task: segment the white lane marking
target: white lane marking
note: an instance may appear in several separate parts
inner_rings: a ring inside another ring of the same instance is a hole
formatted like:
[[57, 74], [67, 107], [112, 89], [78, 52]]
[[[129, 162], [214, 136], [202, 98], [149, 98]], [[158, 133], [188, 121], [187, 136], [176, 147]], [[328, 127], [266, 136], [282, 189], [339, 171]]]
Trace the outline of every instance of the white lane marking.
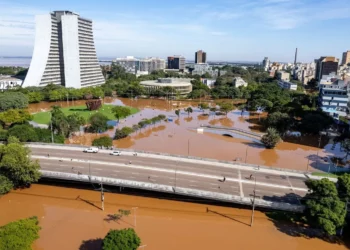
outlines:
[[133, 172], [130, 174], [135, 175], [139, 175], [139, 173], [135, 173]]
[[191, 185], [191, 184], [188, 186], [193, 187], [197, 187], [197, 185]]
[[216, 183], [210, 183], [210, 185], [214, 186], [218, 186], [218, 184]]
[[116, 173], [122, 172], [117, 170], [112, 170], [114, 172], [118, 172]]
[[240, 195], [243, 199], [244, 195], [242, 181], [241, 171], [239, 170], [238, 169], [239, 183], [240, 191]]
[[101, 171], [103, 169], [97, 168], [92, 168], [95, 170]]
[[198, 181], [196, 181], [190, 180], [191, 183], [198, 183]]
[[[115, 163], [105, 162], [93, 161], [94, 164], [97, 164], [106, 166], [121, 167], [131, 169], [129, 168], [138, 169], [155, 171], [174, 174], [175, 171], [172, 169], [162, 169], [151, 167], [132, 165], [127, 165]], [[222, 176], [217, 176], [205, 174], [195, 173], [194, 172], [180, 171], [178, 169], [177, 174], [199, 177], [218, 180], [216, 179], [222, 179]], [[256, 182], [257, 187], [258, 186], [263, 186], [275, 188], [288, 189], [290, 190], [290, 186], [284, 186], [261, 182]], [[254, 181], [241, 179], [233, 178], [229, 178], [229, 176], [226, 180], [226, 181], [230, 181], [254, 185], [255, 183]], [[301, 191], [308, 191], [308, 189], [304, 188], [294, 188], [294, 190]], [[46, 157], [36, 156], [32, 157], [34, 158], [41, 159], [47, 159]], [[56, 161], [58, 159], [62, 159], [60, 158], [50, 157], [49, 161], [50, 160], [52, 160]]]

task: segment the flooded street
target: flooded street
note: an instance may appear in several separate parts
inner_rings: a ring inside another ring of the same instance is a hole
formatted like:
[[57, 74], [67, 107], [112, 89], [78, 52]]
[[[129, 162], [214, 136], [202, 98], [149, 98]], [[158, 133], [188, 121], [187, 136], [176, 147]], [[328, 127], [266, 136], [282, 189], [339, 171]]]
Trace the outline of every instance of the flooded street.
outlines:
[[[38, 216], [41, 228], [40, 237], [34, 244], [34, 250], [75, 250], [79, 249], [90, 250], [99, 250], [100, 238], [104, 237], [110, 228], [117, 229], [133, 227], [141, 239], [145, 249], [157, 250], [200, 249], [204, 250], [223, 249], [237, 249], [290, 250], [308, 250], [312, 249], [325, 250], [335, 250], [348, 249], [343, 245], [331, 244], [316, 238], [310, 239], [302, 237], [290, 236], [284, 231], [285, 225], [271, 221], [264, 213], [257, 211], [255, 215], [254, 226], [250, 227], [250, 210], [191, 203], [110, 193], [105, 193], [105, 211], [101, 211], [100, 194], [96, 191], [40, 185], [34, 185], [29, 189], [13, 191], [5, 196], [0, 197], [0, 226], [11, 221], [31, 216]], [[118, 209], [136, 211], [136, 227], [134, 227], [135, 219], [134, 213], [117, 221], [112, 221], [108, 215], [117, 213]], [[81, 246], [82, 241], [89, 241], [86, 245]], [[288, 227], [292, 231], [297, 228]]]
[[[242, 114], [240, 110], [236, 110], [229, 112], [227, 116], [209, 115], [210, 116], [203, 115], [203, 111], [197, 108], [199, 102], [170, 101], [153, 99], [141, 99], [135, 100], [123, 98], [114, 99], [112, 98], [105, 98], [104, 102], [116, 105], [125, 105], [139, 108], [140, 112], [126, 119], [122, 120], [117, 127], [130, 126], [137, 123], [145, 118], [149, 119], [162, 113], [172, 120], [166, 122], [163, 121], [154, 125], [150, 125], [132, 134], [128, 137], [122, 140], [114, 141], [114, 147], [174, 154], [187, 156], [188, 155], [205, 158], [212, 158], [222, 160], [235, 161], [280, 168], [286, 168], [304, 171], [335, 171], [335, 168], [320, 158], [332, 155], [338, 150], [331, 150], [332, 145], [328, 145], [322, 150], [314, 146], [305, 146], [308, 145], [317, 145], [317, 138], [313, 138], [312, 144], [308, 142], [309, 139], [297, 139], [295, 143], [285, 142], [280, 143], [275, 149], [266, 149], [262, 146], [251, 141], [243, 139], [238, 136], [235, 138], [223, 136], [224, 133], [212, 133], [206, 132], [202, 134], [197, 133], [196, 129], [202, 125], [233, 127], [250, 131], [259, 132], [258, 115], [245, 112]], [[68, 143], [82, 145], [90, 145], [94, 139], [104, 135], [114, 136], [114, 130], [110, 130], [104, 134], [86, 134], [83, 136], [74, 136], [65, 142]], [[29, 108], [30, 112], [37, 112], [46, 110], [54, 104], [58, 104], [64, 107], [73, 105], [73, 102], [66, 102], [31, 104]], [[190, 106], [194, 107], [193, 113], [187, 114], [183, 109]], [[84, 105], [85, 101], [74, 101], [74, 105]], [[180, 116], [175, 115], [175, 109], [181, 109]], [[265, 116], [267, 114], [262, 114], [261, 117]], [[205, 113], [210, 113], [207, 109]], [[214, 106], [213, 101], [210, 105]]]

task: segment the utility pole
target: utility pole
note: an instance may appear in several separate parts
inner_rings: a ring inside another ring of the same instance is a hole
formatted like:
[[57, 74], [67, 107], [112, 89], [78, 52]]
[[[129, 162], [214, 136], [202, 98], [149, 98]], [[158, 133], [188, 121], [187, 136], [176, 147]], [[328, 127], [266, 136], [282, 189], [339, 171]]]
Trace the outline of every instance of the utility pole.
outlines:
[[136, 209], [137, 211], [138, 207], [132, 207], [133, 212], [134, 216], [134, 226], [136, 229]]
[[247, 163], [247, 155], [248, 151], [248, 147], [247, 145], [245, 158], [245, 163]]
[[102, 207], [101, 205], [102, 211], [104, 211], [104, 194], [103, 189], [104, 191], [103, 186], [102, 180], [100, 186], [101, 184], [101, 197]]
[[254, 220], [255, 204], [255, 198], [257, 197], [256, 194], [256, 178], [254, 175], [255, 183], [253, 193], [252, 208], [251, 221], [250, 225], [252, 228]]
[[54, 142], [53, 132], [52, 119], [52, 114], [50, 111], [51, 116], [49, 117], [51, 117], [50, 121], [51, 127], [51, 141], [53, 145]]

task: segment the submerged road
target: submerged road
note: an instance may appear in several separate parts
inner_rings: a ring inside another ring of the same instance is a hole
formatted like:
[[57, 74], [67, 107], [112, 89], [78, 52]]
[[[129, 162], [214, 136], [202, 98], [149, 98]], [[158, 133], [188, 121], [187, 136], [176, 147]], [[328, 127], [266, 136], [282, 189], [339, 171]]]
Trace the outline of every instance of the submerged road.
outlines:
[[169, 157], [165, 159], [138, 154], [137, 156], [133, 156], [131, 152], [122, 152], [122, 156], [117, 156], [109, 155], [109, 151], [96, 153], [84, 153], [79, 149], [72, 149], [65, 147], [60, 148], [38, 147], [31, 145], [32, 159], [38, 159], [42, 170], [89, 175], [93, 176], [115, 178], [127, 180], [145, 182], [193, 189], [234, 195], [242, 197], [252, 197], [255, 191], [257, 198], [269, 201], [274, 201], [300, 205], [299, 199], [307, 193], [307, 188], [305, 184], [306, 177], [301, 174], [295, 174], [282, 171], [271, 171], [260, 168], [256, 169], [240, 167], [235, 167], [235, 164], [230, 165], [213, 162], [190, 161], [184, 158]]

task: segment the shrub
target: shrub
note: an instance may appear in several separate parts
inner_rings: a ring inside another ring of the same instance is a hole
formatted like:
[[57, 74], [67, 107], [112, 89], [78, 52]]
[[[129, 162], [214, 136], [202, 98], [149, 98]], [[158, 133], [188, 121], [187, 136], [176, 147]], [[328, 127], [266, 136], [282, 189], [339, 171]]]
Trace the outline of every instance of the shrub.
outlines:
[[98, 146], [98, 147], [102, 146], [105, 147], [109, 147], [113, 145], [113, 141], [110, 137], [106, 136], [102, 136], [104, 137], [101, 137], [97, 139], [95, 139], [92, 143], [93, 146]]

